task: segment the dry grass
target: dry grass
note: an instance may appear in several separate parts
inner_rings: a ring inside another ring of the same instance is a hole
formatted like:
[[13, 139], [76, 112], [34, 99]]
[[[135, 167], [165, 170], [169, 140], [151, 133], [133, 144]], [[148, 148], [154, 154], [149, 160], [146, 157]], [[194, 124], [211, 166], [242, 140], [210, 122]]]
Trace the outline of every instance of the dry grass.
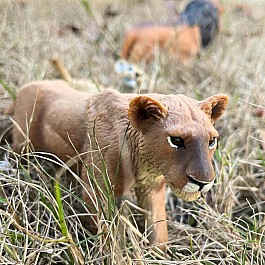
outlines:
[[[208, 49], [203, 51], [193, 65], [184, 67], [177, 63], [169, 63], [164, 56], [157, 62], [144, 68], [150, 77], [150, 90], [162, 93], [182, 93], [199, 99], [215, 93], [227, 93], [230, 97], [230, 105], [225, 115], [217, 124], [221, 137], [215, 160], [217, 167], [217, 181], [212, 192], [195, 204], [178, 203], [170, 208], [168, 214], [169, 218], [170, 238], [166, 255], [146, 243], [146, 235], [140, 236], [136, 222], [132, 214], [135, 210], [131, 203], [125, 202], [120, 210], [113, 203], [104, 208], [105, 215], [100, 216], [99, 233], [97, 237], [92, 237], [81, 222], [89, 212], [79, 197], [80, 193], [73, 187], [62, 187], [62, 195], [54, 186], [54, 171], [51, 163], [38, 164], [35, 157], [23, 157], [28, 163], [28, 167], [22, 167], [18, 156], [5, 160], [12, 165], [0, 172], [0, 264], [93, 264], [265, 264], [264, 227], [265, 194], [264, 167], [265, 155], [257, 139], [260, 130], [264, 128], [264, 121], [253, 117], [253, 107], [250, 103], [264, 106], [265, 73], [265, 3], [261, 0], [250, 1], [222, 0], [226, 11], [222, 19], [222, 32]], [[114, 59], [112, 53], [118, 53], [121, 48], [123, 31], [134, 23], [142, 20], [167, 21], [169, 17], [164, 5], [165, 1], [112, 1], [110, 5], [121, 13], [114, 18], [103, 16], [108, 1], [93, 1], [92, 10], [93, 16], [89, 16], [79, 1], [28, 0], [23, 8], [14, 1], [1, 0], [0, 5], [0, 79], [15, 89], [30, 81], [47, 78], [51, 79], [59, 77], [49, 60], [56, 55], [63, 59], [66, 66], [75, 78], [91, 78], [105, 86], [115, 86], [117, 78], [113, 70]], [[6, 92], [0, 87], [0, 112], [10, 100]], [[250, 7], [250, 11], [236, 11], [235, 7], [236, 3], [244, 3]], [[77, 34], [69, 30], [69, 25], [77, 28]], [[176, 1], [179, 10], [185, 1]], [[107, 236], [101, 234], [107, 226]], [[181, 222], [174, 222], [173, 217], [177, 218]], [[112, 196], [104, 194], [113, 202]], [[173, 210], [177, 212], [177, 217], [171, 212]], [[1, 154], [7, 154], [2, 148]]]

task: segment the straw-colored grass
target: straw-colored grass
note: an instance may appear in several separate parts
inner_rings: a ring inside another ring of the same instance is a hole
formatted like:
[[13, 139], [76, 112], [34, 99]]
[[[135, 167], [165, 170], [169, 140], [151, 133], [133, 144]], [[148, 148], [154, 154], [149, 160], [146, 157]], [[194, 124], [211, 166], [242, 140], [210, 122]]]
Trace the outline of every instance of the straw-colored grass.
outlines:
[[[209, 48], [203, 51], [193, 64], [184, 67], [178, 63], [169, 63], [164, 54], [152, 64], [144, 67], [148, 77], [148, 87], [150, 91], [162, 93], [182, 93], [195, 98], [200, 99], [216, 93], [227, 93], [230, 97], [229, 109], [216, 125], [220, 133], [219, 147], [215, 156], [217, 180], [211, 192], [197, 202], [189, 204], [169, 196], [167, 205], [170, 240], [167, 244], [167, 254], [162, 253], [154, 246], [149, 246], [147, 238], [149, 230], [143, 232], [138, 226], [139, 216], [143, 214], [142, 210], [137, 208], [131, 195], [116, 205], [110, 189], [107, 194], [102, 191], [101, 200], [94, 201], [99, 210], [97, 216], [98, 234], [92, 236], [87, 229], [85, 221], [90, 214], [89, 210], [81, 198], [81, 188], [86, 189], [86, 185], [66, 166], [51, 155], [27, 152], [22, 157], [11, 152], [11, 156], [7, 158], [9, 147], [3, 144], [0, 150], [0, 250], [0, 264], [208, 264], [251, 264], [260, 265], [265, 263], [264, 229], [265, 195], [264, 166], [265, 152], [261, 150], [258, 138], [259, 133], [264, 127], [264, 121], [253, 116], [253, 104], [264, 106], [265, 76], [265, 3], [261, 0], [246, 1], [240, 0], [222, 0], [225, 12], [221, 20], [221, 32]], [[104, 86], [116, 86], [117, 77], [113, 69], [114, 62], [113, 53], [119, 53], [124, 31], [133, 24], [143, 20], [166, 22], [170, 18], [165, 5], [165, 1], [122, 1], [34, 0], [26, 0], [24, 6], [19, 5], [17, 0], [1, 0], [0, 5], [0, 109], [1, 113], [11, 100], [4, 86], [16, 90], [22, 85], [33, 80], [60, 78], [50, 62], [54, 56], [59, 56], [74, 78], [91, 79]], [[78, 183], [77, 187], [65, 181], [64, 172], [58, 177], [55, 172], [58, 164], [65, 168], [69, 176]], [[109, 17], [103, 14], [108, 5], [119, 12], [119, 16]], [[1, 115], [0, 128], [9, 126], [5, 117]], [[179, 11], [186, 1], [174, 1]], [[236, 8], [236, 3], [242, 3], [250, 9], [240, 9]], [[91, 3], [88, 13], [82, 2]], [[107, 183], [107, 168], [105, 174]], [[37, 159], [44, 156], [44, 160]]]

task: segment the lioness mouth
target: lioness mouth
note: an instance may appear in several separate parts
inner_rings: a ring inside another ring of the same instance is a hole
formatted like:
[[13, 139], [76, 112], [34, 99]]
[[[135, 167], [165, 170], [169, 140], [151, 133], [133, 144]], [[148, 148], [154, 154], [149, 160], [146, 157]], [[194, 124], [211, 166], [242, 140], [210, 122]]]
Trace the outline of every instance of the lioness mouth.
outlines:
[[[175, 186], [171, 183], [169, 183], [169, 185], [171, 189], [175, 196], [177, 196], [177, 197], [186, 201], [194, 201], [198, 199], [201, 195], [201, 191], [188, 192], [184, 190], [185, 186], [183, 189], [180, 189]], [[190, 183], [189, 181], [188, 183]]]
[[190, 175], [189, 177], [188, 175], [189, 182], [183, 187], [185, 188], [187, 184], [194, 184], [198, 186], [199, 187], [198, 191], [206, 192], [210, 190], [210, 189], [213, 185], [214, 181], [209, 182], [205, 181], [200, 181], [198, 180], [194, 177]]
[[199, 186], [199, 190], [197, 191], [201, 191], [205, 185], [205, 183], [199, 181], [192, 177], [193, 176], [188, 176], [188, 178], [190, 182], [195, 184]]
[[170, 182], [170, 187], [173, 193], [178, 197], [184, 200], [188, 201], [192, 201], [196, 200], [201, 196], [201, 192], [206, 192], [210, 190], [210, 189], [213, 185], [214, 181], [209, 182], [201, 181], [200, 181], [196, 179], [192, 176], [187, 176], [189, 181], [186, 184], [182, 189], [180, 189], [176, 187], [171, 183]]

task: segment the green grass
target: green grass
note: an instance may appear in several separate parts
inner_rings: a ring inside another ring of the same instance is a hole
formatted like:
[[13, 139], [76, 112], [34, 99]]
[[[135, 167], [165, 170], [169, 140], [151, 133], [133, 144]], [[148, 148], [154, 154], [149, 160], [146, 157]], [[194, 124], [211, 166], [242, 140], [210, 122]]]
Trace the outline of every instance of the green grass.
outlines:
[[[30, 154], [24, 156], [31, 157], [28, 169], [21, 167], [18, 156], [12, 159], [14, 167], [7, 172], [0, 172], [0, 180], [2, 184], [2, 198], [0, 215], [1, 229], [1, 234], [0, 246], [2, 250], [1, 262], [32, 262], [37, 259], [39, 264], [55, 261], [64, 264], [93, 264], [97, 262], [101, 264], [129, 264], [138, 260], [152, 264], [192, 264], [191, 261], [201, 264], [246, 264], [263, 264], [265, 257], [264, 246], [264, 234], [263, 213], [258, 212], [249, 204], [252, 212], [248, 219], [233, 217], [215, 210], [202, 199], [196, 203], [197, 207], [190, 208], [183, 208], [182, 214], [190, 215], [198, 224], [194, 227], [179, 223], [169, 222], [171, 240], [167, 243], [168, 253], [164, 254], [154, 247], [150, 247], [138, 228], [135, 219], [136, 208], [131, 204], [124, 202], [119, 210], [116, 206], [114, 197], [104, 189], [98, 189], [101, 193], [93, 195], [101, 198], [99, 206], [101, 210], [97, 213], [97, 224], [99, 228], [96, 235], [92, 235], [82, 224], [82, 215], [90, 216], [89, 207], [80, 213], [74, 205], [81, 204], [85, 206], [74, 187], [70, 190], [64, 183], [63, 179], [54, 178], [47, 170], [44, 162], [37, 163], [36, 159], [43, 156], [43, 154]], [[48, 156], [48, 163], [52, 163], [53, 158]]]

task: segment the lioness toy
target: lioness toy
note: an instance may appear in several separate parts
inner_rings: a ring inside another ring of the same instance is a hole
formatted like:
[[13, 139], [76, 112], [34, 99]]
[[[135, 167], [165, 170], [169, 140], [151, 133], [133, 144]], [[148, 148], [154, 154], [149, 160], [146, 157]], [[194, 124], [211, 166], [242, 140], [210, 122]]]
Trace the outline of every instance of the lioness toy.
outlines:
[[135, 26], [126, 33], [122, 50], [121, 57], [133, 62], [136, 63], [143, 61], [149, 62], [160, 48], [166, 49], [169, 59], [177, 59], [185, 63], [193, 59], [198, 53], [201, 47], [206, 47], [213, 39], [218, 29], [218, 25], [219, 15], [223, 12], [223, 8], [218, 1], [196, 0], [192, 0], [186, 7], [178, 20], [172, 24], [163, 24], [143, 23]]
[[[6, 114], [14, 114], [14, 118], [21, 129], [14, 128], [13, 133], [13, 147], [16, 152], [20, 152], [21, 147], [26, 138], [21, 134], [21, 130], [27, 135], [27, 131], [31, 143], [36, 151], [44, 151], [53, 153], [64, 161], [76, 155], [75, 148], [79, 153], [90, 151], [84, 160], [88, 167], [94, 167], [95, 174], [98, 182], [102, 184], [102, 156], [104, 160], [114, 190], [115, 196], [120, 196], [134, 185], [139, 206], [151, 212], [147, 217], [148, 225], [153, 226], [153, 231], [150, 237], [151, 243], [162, 243], [168, 240], [165, 206], [165, 182], [179, 198], [190, 201], [196, 200], [203, 192], [207, 192], [214, 183], [215, 175], [211, 160], [217, 145], [218, 132], [212, 125], [224, 112], [228, 103], [228, 97], [223, 94], [214, 95], [201, 101], [197, 101], [183, 95], [174, 95], [152, 94], [147, 95], [127, 94], [122, 94], [115, 90], [107, 89], [97, 95], [92, 95], [74, 90], [64, 81], [41, 81], [32, 83], [25, 86], [20, 90], [15, 101]], [[82, 197], [90, 205], [91, 199], [85, 190]], [[88, 182], [87, 170], [83, 168], [82, 177], [84, 181]]]

